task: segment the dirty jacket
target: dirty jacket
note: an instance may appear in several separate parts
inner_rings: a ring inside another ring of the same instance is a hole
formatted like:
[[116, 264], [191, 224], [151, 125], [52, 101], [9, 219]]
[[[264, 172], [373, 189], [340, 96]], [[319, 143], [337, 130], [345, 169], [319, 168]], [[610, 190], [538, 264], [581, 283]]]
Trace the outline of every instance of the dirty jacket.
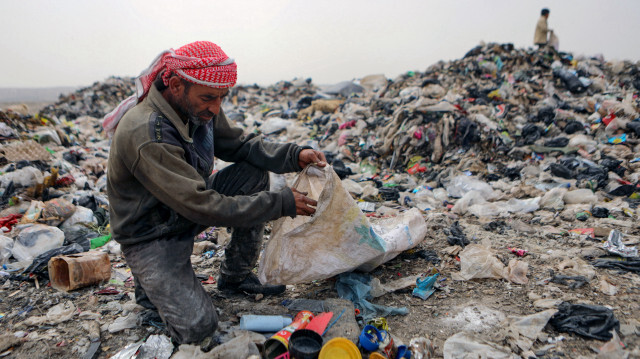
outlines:
[[285, 216], [296, 216], [295, 201], [291, 189], [286, 188], [278, 192], [262, 192], [247, 196], [225, 196], [207, 188], [207, 179], [212, 172], [214, 155], [227, 162], [237, 162], [246, 161], [259, 168], [278, 173], [292, 172], [301, 170], [296, 161], [302, 148], [294, 144], [279, 144], [264, 142], [260, 136], [244, 135], [240, 128], [232, 127], [222, 111], [205, 126], [186, 125], [153, 85], [146, 99], [129, 111], [121, 120], [114, 134], [110, 150], [107, 177], [107, 188], [110, 204], [110, 220], [113, 239], [124, 245], [156, 239], [163, 236], [191, 231], [195, 234], [195, 229], [202, 226], [249, 227]]
[[546, 44], [548, 40], [547, 39], [548, 27], [547, 22], [547, 18], [544, 16], [540, 16], [540, 17], [537, 23], [534, 35], [534, 45], [541, 44]]

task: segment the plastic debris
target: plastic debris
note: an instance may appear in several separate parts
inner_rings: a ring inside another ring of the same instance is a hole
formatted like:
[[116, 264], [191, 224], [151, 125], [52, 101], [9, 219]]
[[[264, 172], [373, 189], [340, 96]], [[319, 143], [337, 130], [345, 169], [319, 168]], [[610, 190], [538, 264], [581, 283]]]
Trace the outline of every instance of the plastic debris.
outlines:
[[423, 278], [418, 278], [416, 281], [416, 288], [413, 288], [412, 295], [420, 298], [426, 301], [435, 291], [434, 285], [439, 274], [440, 273], [436, 273]]
[[638, 250], [635, 246], [633, 247], [628, 247], [624, 245], [622, 240], [623, 236], [622, 233], [616, 230], [612, 230], [609, 235], [607, 241], [603, 244], [603, 248], [609, 252], [624, 257], [638, 257]]
[[574, 333], [587, 338], [602, 340], [609, 340], [612, 338], [611, 329], [619, 329], [619, 322], [615, 317], [611, 309], [601, 306], [582, 304], [572, 304], [565, 302], [558, 307], [559, 311], [551, 318], [549, 322], [557, 331]]
[[370, 292], [371, 288], [370, 284], [371, 280], [371, 276], [359, 273], [344, 273], [339, 276], [336, 282], [336, 290], [340, 298], [347, 299], [353, 302], [356, 307], [361, 310], [362, 317], [366, 320], [381, 316], [384, 317], [391, 315], [408, 315], [408, 308], [397, 308], [370, 303], [371, 296]]

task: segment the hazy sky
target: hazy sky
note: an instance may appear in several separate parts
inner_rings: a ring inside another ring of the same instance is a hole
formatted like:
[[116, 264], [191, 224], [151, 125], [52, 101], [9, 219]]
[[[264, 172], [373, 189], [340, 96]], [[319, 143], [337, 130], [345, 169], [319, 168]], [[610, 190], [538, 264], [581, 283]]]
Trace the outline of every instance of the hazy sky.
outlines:
[[533, 33], [541, 8], [550, 7], [549, 25], [559, 37], [561, 50], [587, 55], [602, 54], [608, 59], [640, 60], [640, 0], [570, 0], [554, 1], [518, 0], [466, 1], [386, 0], [229, 0], [225, 1], [199, 0], [62, 0], [4, 0], [0, 6], [0, 87], [86, 86], [112, 75], [137, 76], [160, 51], [198, 40], [208, 40], [219, 44], [228, 55], [237, 60], [240, 83], [266, 85], [296, 77], [311, 77], [316, 84], [328, 84], [379, 73], [391, 78], [409, 70], [423, 71], [434, 62], [459, 58], [480, 42], [512, 42], [518, 47], [532, 46]]

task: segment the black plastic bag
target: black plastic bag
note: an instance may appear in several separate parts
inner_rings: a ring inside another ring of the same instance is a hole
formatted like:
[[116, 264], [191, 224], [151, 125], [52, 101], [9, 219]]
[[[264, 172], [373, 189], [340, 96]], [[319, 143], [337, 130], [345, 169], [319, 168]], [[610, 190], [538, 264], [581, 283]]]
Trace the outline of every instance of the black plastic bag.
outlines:
[[597, 188], [605, 186], [608, 179], [608, 171], [600, 167], [592, 166], [587, 168], [582, 171], [577, 175], [576, 179], [581, 180], [592, 180], [598, 183]]
[[543, 122], [547, 125], [551, 124], [554, 121], [555, 117], [555, 112], [553, 108], [551, 107], [544, 107], [539, 110], [537, 115], [537, 119], [539, 122]]
[[90, 239], [92, 239], [101, 236], [98, 232], [93, 231], [88, 228], [81, 225], [74, 225], [74, 226], [66, 228], [63, 230], [65, 237], [64, 245], [70, 245], [76, 243], [83, 247], [86, 252], [90, 249]]
[[553, 76], [561, 79], [565, 87], [571, 92], [575, 94], [583, 93], [586, 89], [582, 83], [577, 76], [567, 70], [561, 68], [557, 68], [553, 70]]
[[86, 251], [81, 245], [77, 243], [72, 243], [74, 244], [53, 249], [39, 255], [34, 259], [30, 266], [27, 267], [21, 274], [36, 274], [43, 277], [46, 277], [48, 272], [48, 263], [51, 258], [60, 255], [65, 255], [81, 253]]
[[620, 185], [614, 189], [609, 192], [608, 194], [615, 196], [622, 196], [627, 197], [634, 193], [636, 188], [634, 185]]
[[609, 211], [607, 208], [601, 207], [594, 207], [591, 212], [592, 212], [592, 215], [597, 218], [607, 218], [609, 215]]
[[549, 167], [550, 172], [555, 176], [567, 179], [572, 179], [574, 176], [573, 171], [561, 164], [556, 163], [552, 163]]
[[575, 121], [569, 121], [564, 128], [563, 131], [568, 134], [573, 134], [577, 132], [581, 132], [584, 131], [584, 126], [583, 124], [579, 122], [574, 120]]
[[582, 304], [571, 304], [567, 302], [563, 302], [559, 307], [559, 311], [551, 318], [549, 322], [557, 331], [574, 333], [583, 337], [600, 340], [610, 340], [613, 335], [609, 332], [613, 329], [619, 329], [619, 321], [616, 319], [612, 310], [602, 306]]
[[447, 240], [450, 245], [458, 245], [463, 248], [470, 243], [466, 236], [459, 225], [458, 221], [455, 221], [448, 230], [444, 230], [447, 232], [448, 236]]
[[593, 262], [594, 267], [612, 269], [617, 269], [623, 271], [627, 271], [636, 273], [640, 275], [640, 257], [632, 257], [634, 258], [616, 259], [598, 259]]
[[455, 136], [456, 142], [464, 148], [469, 148], [472, 144], [480, 141], [480, 137], [478, 133], [478, 127], [476, 123], [471, 121], [465, 117], [459, 119], [456, 127]]
[[513, 181], [520, 178], [521, 176], [522, 167], [508, 167], [502, 170], [502, 175], [503, 173], [504, 177], [508, 178], [512, 181]]
[[621, 166], [619, 165], [621, 165], [623, 161], [621, 161], [609, 158], [604, 158], [600, 163], [600, 165], [609, 171], [616, 173], [618, 176], [623, 177], [626, 170], [626, 168]]
[[532, 144], [536, 141], [544, 134], [544, 131], [539, 127], [535, 125], [531, 124], [528, 124], [523, 127], [521, 134], [522, 139], [523, 138], [525, 146], [526, 145]]
[[380, 194], [384, 200], [389, 201], [394, 201], [398, 200], [400, 196], [398, 187], [382, 187], [378, 189]]
[[348, 176], [353, 174], [352, 170], [344, 164], [345, 163], [338, 159], [334, 159], [331, 163], [333, 169], [339, 177], [340, 179], [344, 179]]
[[548, 147], [564, 147], [568, 145], [569, 141], [569, 139], [565, 137], [557, 137], [552, 139], [545, 141], [544, 145]]
[[634, 131], [637, 136], [640, 136], [640, 121], [634, 121], [627, 123], [626, 128], [630, 130]]

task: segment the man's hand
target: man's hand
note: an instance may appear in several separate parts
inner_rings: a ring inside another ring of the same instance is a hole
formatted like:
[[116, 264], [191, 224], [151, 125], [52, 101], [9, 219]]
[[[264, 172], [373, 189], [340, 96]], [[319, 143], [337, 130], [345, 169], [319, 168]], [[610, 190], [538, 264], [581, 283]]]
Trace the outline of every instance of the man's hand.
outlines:
[[326, 159], [324, 153], [310, 149], [303, 149], [299, 154], [298, 163], [301, 168], [305, 168], [307, 165], [314, 164], [320, 167], [326, 167]]
[[291, 188], [294, 196], [296, 207], [296, 215], [302, 215], [309, 216], [315, 213], [316, 209], [310, 206], [317, 206], [317, 201], [314, 200], [308, 197], [306, 197], [307, 193], [305, 192], [300, 192], [293, 188]]

